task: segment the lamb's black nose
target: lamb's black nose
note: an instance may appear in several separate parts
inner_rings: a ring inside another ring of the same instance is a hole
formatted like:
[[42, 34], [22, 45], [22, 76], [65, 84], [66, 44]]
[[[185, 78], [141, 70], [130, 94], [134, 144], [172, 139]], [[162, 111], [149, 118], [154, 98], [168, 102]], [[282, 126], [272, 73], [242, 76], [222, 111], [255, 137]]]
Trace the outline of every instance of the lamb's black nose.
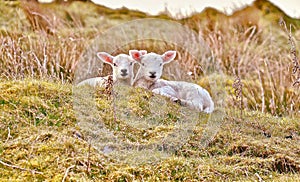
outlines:
[[155, 76], [156, 72], [149, 72], [150, 74], [150, 78], [156, 78], [156, 74]]
[[121, 76], [125, 76], [124, 77], [128, 75], [127, 70], [128, 69], [123, 69], [119, 70], [121, 71]]

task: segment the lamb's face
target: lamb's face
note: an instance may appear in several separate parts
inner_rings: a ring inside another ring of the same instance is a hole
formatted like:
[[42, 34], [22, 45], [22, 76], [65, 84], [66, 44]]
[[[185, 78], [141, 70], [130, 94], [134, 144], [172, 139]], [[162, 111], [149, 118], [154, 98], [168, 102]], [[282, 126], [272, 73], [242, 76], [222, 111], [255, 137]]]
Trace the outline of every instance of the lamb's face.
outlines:
[[112, 65], [113, 69], [113, 73], [117, 79], [127, 79], [133, 77], [133, 67], [134, 61], [130, 56], [123, 54], [117, 55], [119, 56], [114, 57]]
[[144, 78], [150, 81], [155, 81], [160, 78], [162, 74], [164, 61], [163, 62], [162, 56], [154, 53], [150, 53], [143, 56], [142, 57], [140, 63], [141, 68], [141, 72], [139, 73], [143, 74]]
[[143, 54], [143, 52], [135, 50], [130, 50], [129, 53], [132, 58], [140, 64], [140, 69], [139, 74], [147, 80], [151, 81], [155, 81], [159, 79], [161, 77], [163, 69], [163, 65], [172, 61], [173, 61], [176, 56], [176, 51], [168, 51], [161, 55], [155, 53]]
[[125, 79], [132, 78], [133, 76], [133, 68], [134, 60], [129, 56], [125, 54], [120, 54], [114, 57], [109, 54], [105, 52], [98, 52], [97, 55], [102, 61], [111, 65], [113, 69], [114, 80], [115, 79], [123, 80]]

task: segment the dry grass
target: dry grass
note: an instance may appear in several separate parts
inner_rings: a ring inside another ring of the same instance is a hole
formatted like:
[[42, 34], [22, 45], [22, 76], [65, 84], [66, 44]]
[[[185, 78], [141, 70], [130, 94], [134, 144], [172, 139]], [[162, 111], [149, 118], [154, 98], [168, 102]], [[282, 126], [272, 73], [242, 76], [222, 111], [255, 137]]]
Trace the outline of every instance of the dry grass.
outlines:
[[1, 60], [0, 64], [1, 70], [1, 77], [11, 79], [17, 79], [29, 77], [36, 78], [48, 78], [65, 81], [70, 81], [73, 77], [75, 68], [81, 53], [84, 49], [86, 42], [79, 37], [75, 36], [69, 37], [65, 37], [46, 35], [41, 32], [33, 35], [9, 33], [0, 35], [1, 37]]
[[298, 112], [300, 107], [298, 97], [299, 89], [291, 87], [294, 81], [291, 76], [291, 72], [287, 70], [292, 69], [289, 58], [289, 48], [281, 31], [275, 28], [273, 30], [266, 28], [268, 27], [258, 29], [255, 27], [250, 27], [244, 31], [239, 31], [235, 29], [230, 29], [224, 32], [217, 27], [214, 31], [209, 33], [206, 37], [206, 41], [209, 42], [215, 60], [225, 74], [231, 77], [235, 77], [237, 73], [244, 85], [243, 95], [246, 108], [257, 110], [264, 112], [269, 112], [275, 115], [294, 114]]
[[292, 73], [295, 77], [295, 82], [294, 80], [293, 86], [299, 86], [300, 82], [300, 68], [299, 61], [297, 55], [296, 47], [295, 42], [292, 35], [291, 30], [292, 32], [292, 27], [290, 24], [290, 29], [288, 32], [287, 26], [284, 20], [281, 19], [279, 23], [280, 23], [281, 27], [282, 25], [284, 29], [288, 36], [288, 38], [290, 46], [290, 52], [293, 65]]

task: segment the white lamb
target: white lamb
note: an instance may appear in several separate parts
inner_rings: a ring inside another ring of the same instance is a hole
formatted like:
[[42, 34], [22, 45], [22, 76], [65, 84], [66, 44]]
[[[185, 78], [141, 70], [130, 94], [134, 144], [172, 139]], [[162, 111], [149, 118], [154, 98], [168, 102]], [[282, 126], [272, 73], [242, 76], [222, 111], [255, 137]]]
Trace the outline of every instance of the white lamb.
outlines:
[[[100, 60], [111, 65], [113, 70], [113, 75], [109, 75], [105, 77], [96, 77], [87, 79], [80, 82], [77, 86], [88, 85], [95, 87], [98, 86], [102, 87], [106, 86], [109, 82], [110, 77], [112, 77], [113, 84], [117, 82], [121, 84], [127, 85], [131, 85], [133, 81], [133, 70], [134, 60], [128, 55], [124, 54], [120, 54], [114, 57], [109, 54], [105, 52], [98, 52], [97, 55]], [[145, 51], [141, 51], [141, 53], [146, 53]]]
[[184, 106], [194, 109], [198, 111], [202, 111], [208, 113], [213, 112], [214, 108], [214, 103], [208, 91], [196, 84], [182, 81], [169, 81], [161, 79], [160, 78], [162, 74], [163, 65], [172, 61], [173, 61], [176, 56], [176, 51], [166, 51], [163, 55], [159, 55], [155, 53], [151, 53], [143, 55], [139, 51], [135, 50], [130, 50], [129, 52], [130, 56], [140, 64], [140, 68], [133, 82], [133, 86], [141, 87], [150, 90], [154, 93], [162, 95], [170, 98], [173, 102], [178, 102]]

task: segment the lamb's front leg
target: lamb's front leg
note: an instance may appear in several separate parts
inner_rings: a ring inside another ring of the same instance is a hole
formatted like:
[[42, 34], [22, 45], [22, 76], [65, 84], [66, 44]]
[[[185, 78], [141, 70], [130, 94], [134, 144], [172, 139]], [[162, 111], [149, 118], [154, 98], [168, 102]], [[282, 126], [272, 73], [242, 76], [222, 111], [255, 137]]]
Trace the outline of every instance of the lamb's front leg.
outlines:
[[168, 86], [164, 86], [162, 87], [156, 88], [151, 91], [156, 94], [157, 94], [170, 98], [170, 100], [174, 102], [179, 102], [180, 104], [180, 98], [179, 100], [176, 96], [176, 93], [174, 89], [172, 87]]
[[203, 110], [203, 106], [202, 102], [187, 100], [181, 99], [183, 100], [179, 100], [181, 101], [181, 105], [186, 107], [190, 107], [189, 108], [202, 112], [201, 111], [207, 112], [205, 113], [209, 113], [208, 111], [204, 110]]

